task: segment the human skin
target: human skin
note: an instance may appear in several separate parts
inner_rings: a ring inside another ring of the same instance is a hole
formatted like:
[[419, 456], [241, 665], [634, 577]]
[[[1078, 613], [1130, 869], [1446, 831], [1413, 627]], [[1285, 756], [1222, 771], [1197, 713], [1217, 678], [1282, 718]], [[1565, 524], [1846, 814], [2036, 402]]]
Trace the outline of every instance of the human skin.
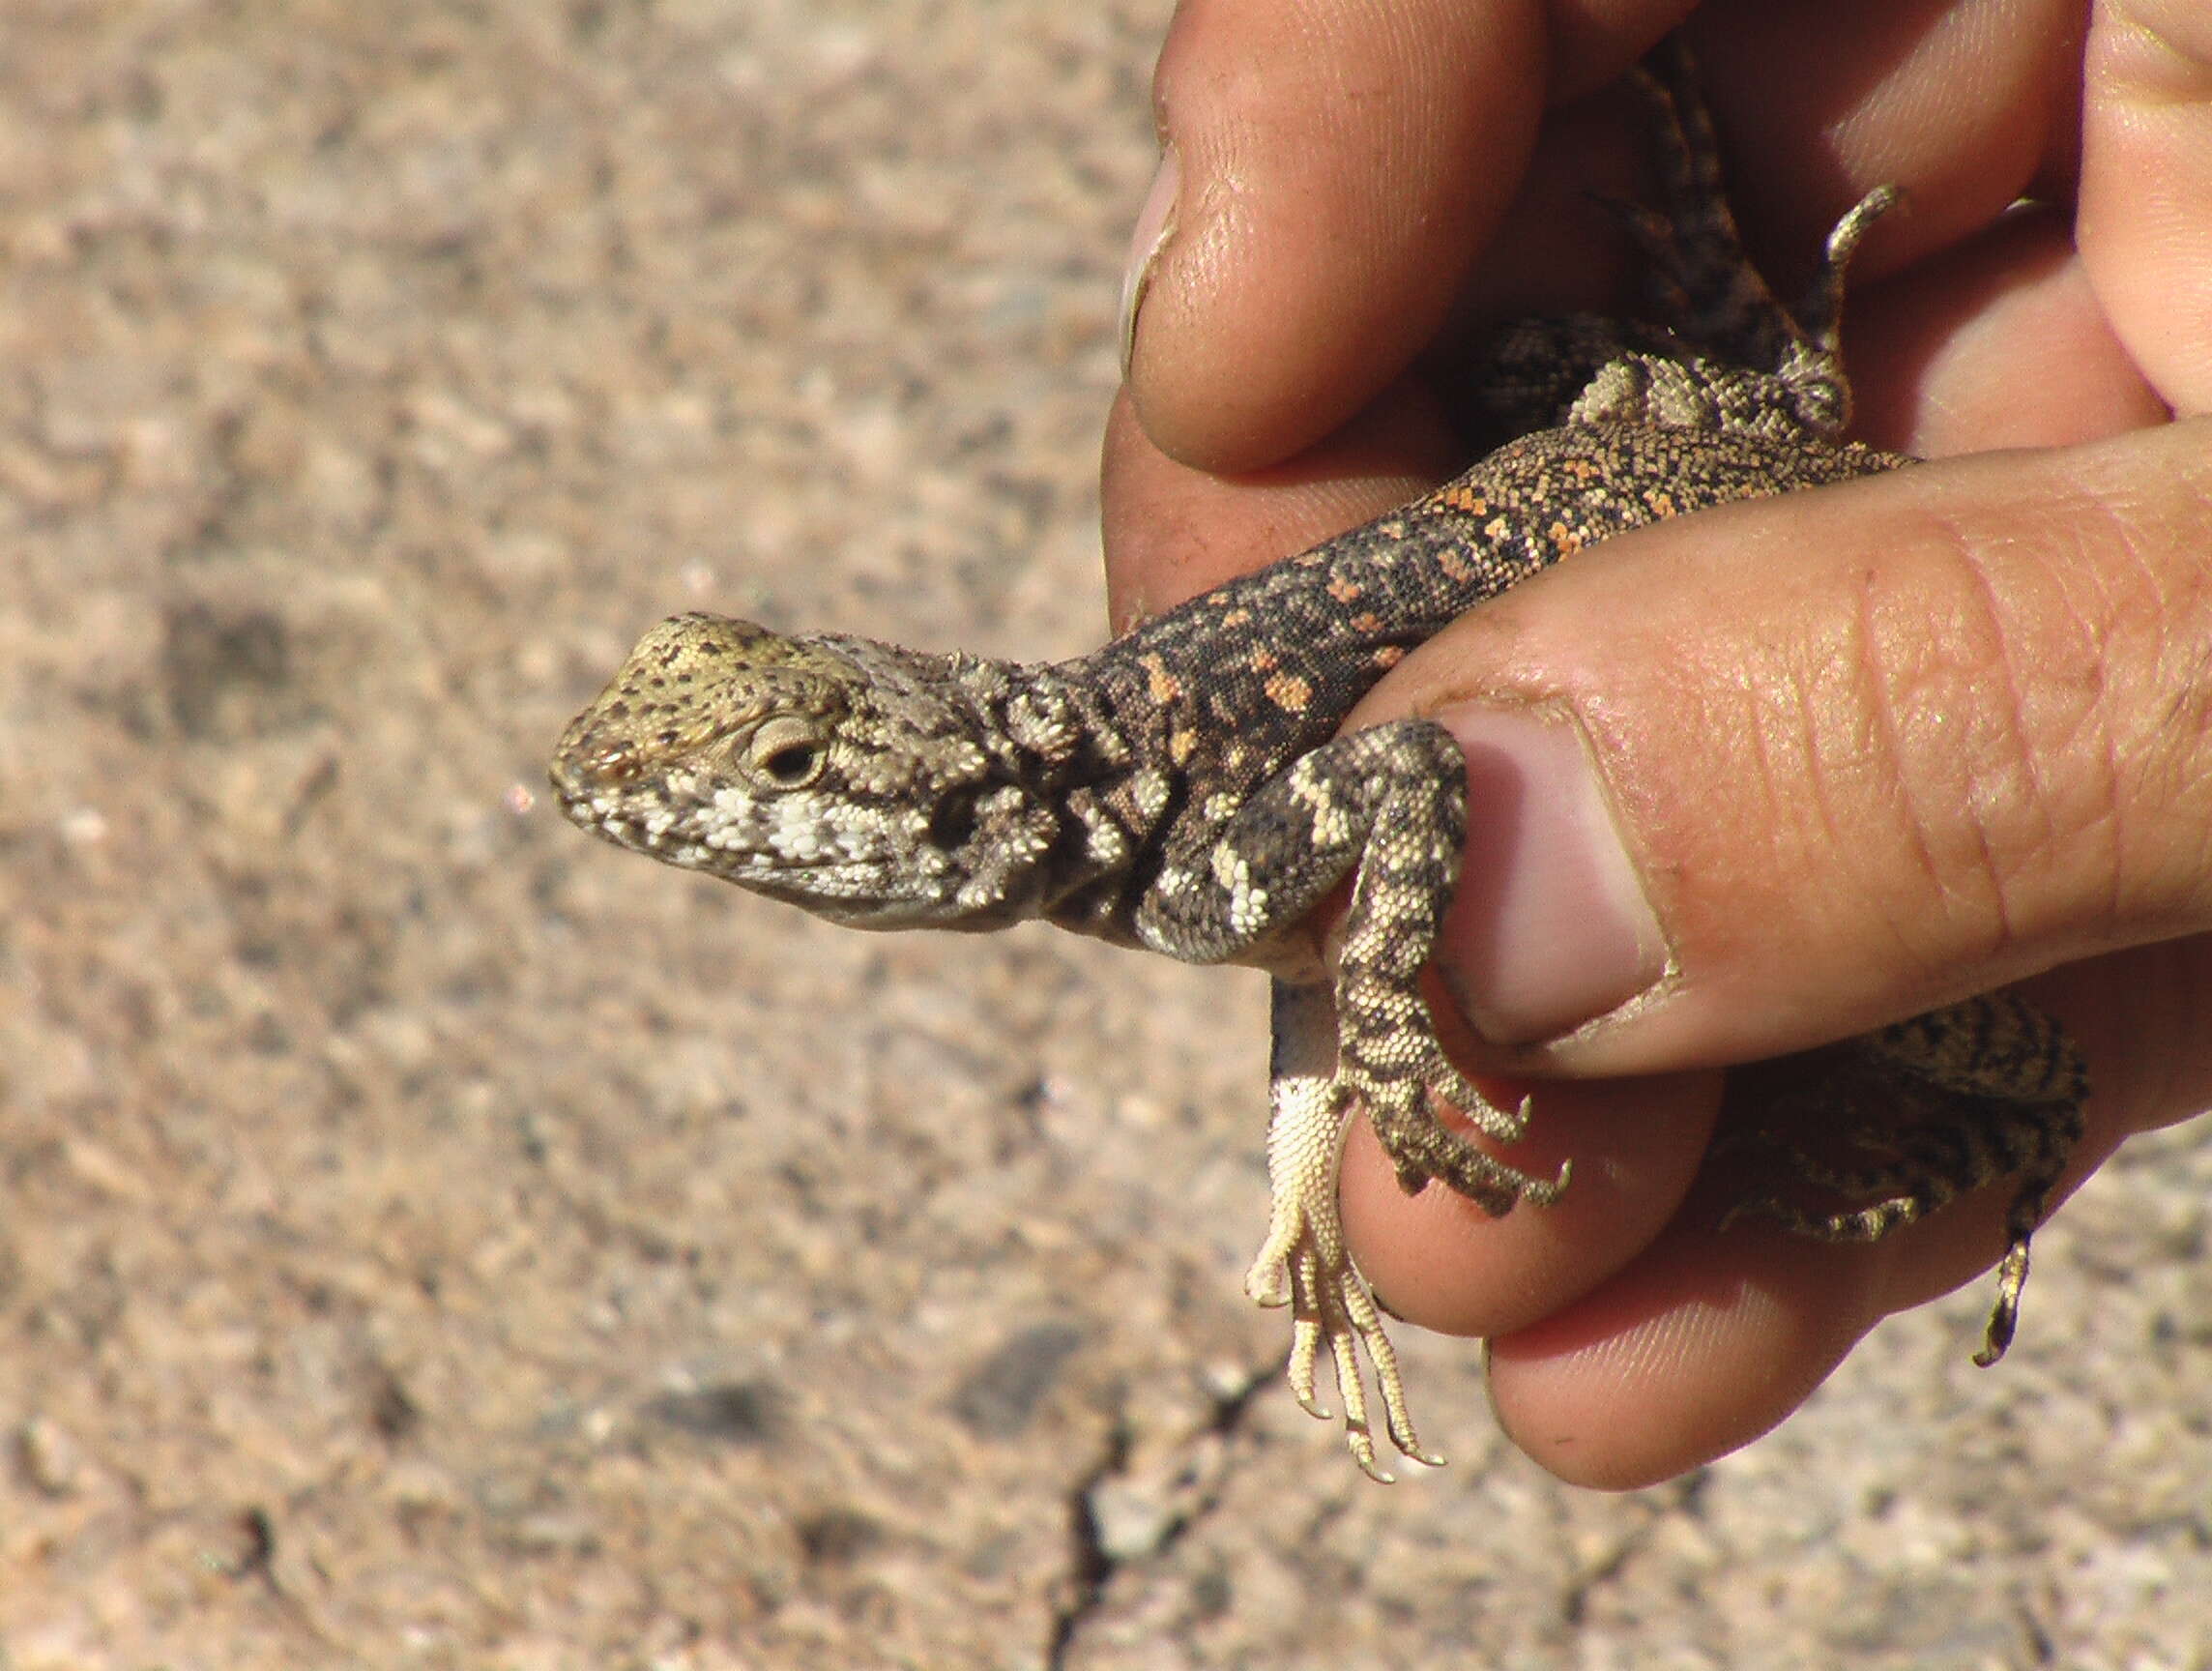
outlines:
[[[1576, 1183], [1557, 1207], [1494, 1220], [1441, 1189], [1406, 1198], [1363, 1128], [1349, 1142], [1342, 1194], [1355, 1257], [1410, 1322], [1490, 1339], [1492, 1398], [1515, 1442], [1564, 1480], [1619, 1488], [1668, 1478], [1748, 1441], [1793, 1410], [1879, 1318], [1976, 1278], [2002, 1251], [2003, 1189], [1984, 1190], [1871, 1247], [1812, 1244], [1750, 1223], [1718, 1233], [1728, 1184], [1708, 1159], [1722, 1064], [1777, 1055], [2014, 981], [2066, 1022], [2092, 1064], [2092, 1120], [2070, 1187], [2127, 1136], [2212, 1105], [2212, 13], [2189, 0], [2085, 7], [2054, 0], [1901, 0], [1853, 8], [1723, 0], [1688, 16], [1748, 241], [1787, 295], [1844, 209], [1877, 183], [1903, 186], [1907, 206], [1876, 228], [1855, 267], [1845, 339], [1864, 439], [1933, 460], [1911, 471], [1656, 525], [1560, 566], [1465, 619], [1394, 670], [1350, 723], [1427, 713], [1458, 731], [1470, 756], [1470, 880], [1440, 953], [1436, 1003], [1476, 1018], [1458, 1040], [1467, 1064], [1534, 1085], [1537, 1129], [1512, 1158], [1534, 1171], [1573, 1154]], [[1108, 575], [1118, 627], [1397, 505], [1466, 464], [1436, 397], [1468, 342], [1499, 317], [1628, 306], [1633, 266], [1593, 193], [1636, 191], [1633, 122], [1608, 84], [1690, 9], [1637, 0], [1186, 0], [1164, 48], [1154, 91], [1169, 165], [1139, 226], [1131, 375], [1110, 424], [1104, 472]]]

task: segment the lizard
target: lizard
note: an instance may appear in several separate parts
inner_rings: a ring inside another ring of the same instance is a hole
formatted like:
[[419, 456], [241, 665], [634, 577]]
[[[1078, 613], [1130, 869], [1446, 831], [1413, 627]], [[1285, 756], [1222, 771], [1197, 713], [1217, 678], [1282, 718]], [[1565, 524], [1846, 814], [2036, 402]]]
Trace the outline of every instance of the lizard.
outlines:
[[[1427, 1465], [1381, 1306], [1346, 1250], [1334, 1190], [1346, 1124], [1364, 1115], [1409, 1193], [1440, 1181], [1493, 1215], [1555, 1201], [1570, 1179], [1520, 1170], [1438, 1118], [1445, 1102], [1500, 1148], [1525, 1134], [1532, 1100], [1495, 1104], [1447, 1058], [1418, 982], [1456, 885], [1469, 812], [1463, 756], [1442, 727], [1417, 717], [1339, 734], [1353, 704], [1417, 643], [1556, 560], [1658, 518], [1909, 467], [1915, 460], [1844, 438], [1851, 404], [1839, 346], [1845, 273], [1864, 233], [1899, 197], [1877, 188], [1836, 223], [1803, 301], [1781, 304], [1747, 256], [1721, 181], [1716, 136], [1684, 48], [1667, 42], [1630, 73], [1652, 131], [1660, 207], [1615, 206], [1651, 271], [1657, 324], [1585, 316], [1510, 324], [1495, 339], [1475, 396], [1508, 441], [1426, 497], [1160, 614], [1085, 657], [1047, 665], [917, 651], [847, 634], [794, 634], [698, 611], [658, 624], [560, 739], [550, 777], [568, 817], [618, 844], [861, 928], [989, 930], [1031, 919], [1196, 963], [1252, 963], [1274, 973], [1269, 1231], [1244, 1284], [1252, 1300], [1293, 1312], [1288, 1376], [1300, 1406], [1326, 1420], [1315, 1389], [1321, 1353], [1328, 1352], [1353, 1459], [1382, 1481], [1361, 1353], [1396, 1451]], [[1782, 1181], [1735, 1204], [1811, 1237], [1873, 1241], [1992, 1181], [2015, 1180], [1994, 1304], [1976, 1363], [1994, 1363], [2012, 1339], [2034, 1233], [2082, 1129], [2087, 1070], [2056, 1020], [2001, 991], [1970, 999], [1793, 1059], [1768, 1101], [1818, 1113], [1851, 1142], [1887, 1153], [1850, 1167], [1768, 1137]], [[1301, 921], [1349, 878], [1347, 924], [1331, 967], [1319, 963]], [[1809, 1188], [1860, 1204], [1810, 1210], [1791, 1194]]]

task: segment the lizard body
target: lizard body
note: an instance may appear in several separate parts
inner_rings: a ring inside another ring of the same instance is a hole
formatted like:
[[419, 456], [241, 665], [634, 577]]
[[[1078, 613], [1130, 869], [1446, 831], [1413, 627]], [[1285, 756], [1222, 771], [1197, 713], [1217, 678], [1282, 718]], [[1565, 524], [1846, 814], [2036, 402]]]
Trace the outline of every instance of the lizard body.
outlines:
[[[1670, 316], [1667, 328], [1591, 320], [1529, 323], [1502, 334], [1480, 396], [1510, 440], [1461, 477], [1403, 509], [1191, 601], [1080, 660], [1041, 666], [921, 653], [839, 634], [788, 635], [713, 615], [681, 615], [654, 629], [559, 744], [552, 777], [569, 817], [616, 842], [859, 926], [990, 929], [1031, 918], [1191, 961], [1256, 963], [1277, 974], [1269, 1232], [1246, 1290], [1295, 1312], [1291, 1380], [1310, 1411], [1320, 1350], [1330, 1352], [1355, 1459], [1380, 1479], [1358, 1355], [1367, 1350], [1396, 1449], [1424, 1462], [1378, 1306], [1344, 1249], [1334, 1198], [1344, 1124], [1364, 1112], [1410, 1191], [1439, 1179], [1495, 1214], [1555, 1199], [1567, 1179], [1524, 1173], [1439, 1121], [1433, 1102], [1449, 1102], [1499, 1144], [1524, 1132], [1529, 1109], [1492, 1106], [1446, 1058], [1417, 983], [1456, 884], [1467, 817], [1464, 761], [1448, 733], [1421, 718], [1337, 734], [1353, 705], [1416, 643], [1550, 563], [1629, 528], [1729, 502], [1826, 485], [1911, 463], [1842, 439], [1849, 402], [1836, 345], [1843, 278], [1853, 247], [1895, 193], [1875, 191], [1838, 224], [1807, 300], [1783, 308], [1743, 255], [1718, 177], [1712, 134], [1680, 51], [1663, 48], [1638, 75], [1658, 141], [1664, 213], [1629, 213]], [[1983, 1362], [2009, 1342], [2033, 1232], [2081, 1128], [2086, 1073], [2057, 1024], [2014, 998], [1991, 994], [1816, 1053], [1781, 1095], [1881, 1136], [1895, 1160], [1850, 1172], [1783, 1146], [1789, 1178], [1869, 1206], [1820, 1215], [1766, 1193], [1739, 1205], [1815, 1236], [1873, 1239], [2000, 1175], [2019, 1180]], [[1300, 921], [1348, 876], [1353, 887], [1334, 971], [1316, 967]]]

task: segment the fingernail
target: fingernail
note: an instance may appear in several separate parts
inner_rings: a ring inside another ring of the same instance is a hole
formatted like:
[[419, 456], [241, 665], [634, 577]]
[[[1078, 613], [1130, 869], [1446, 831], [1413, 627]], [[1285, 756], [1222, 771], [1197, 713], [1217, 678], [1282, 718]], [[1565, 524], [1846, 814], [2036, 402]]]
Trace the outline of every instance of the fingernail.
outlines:
[[1164, 145], [1160, 163], [1134, 227], [1121, 290], [1120, 308], [1120, 344], [1121, 376], [1127, 382], [1133, 359], [1137, 320], [1160, 252], [1175, 230], [1175, 211], [1180, 188], [1179, 161], [1172, 145]]
[[1531, 710], [1466, 706], [1434, 715], [1460, 743], [1467, 758], [1470, 836], [1467, 866], [1442, 934], [1439, 961], [1448, 988], [1484, 1038], [1501, 1044], [1554, 1039], [1618, 1007], [1652, 986], [1667, 971], [1667, 948], [1581, 732], [1569, 718]]

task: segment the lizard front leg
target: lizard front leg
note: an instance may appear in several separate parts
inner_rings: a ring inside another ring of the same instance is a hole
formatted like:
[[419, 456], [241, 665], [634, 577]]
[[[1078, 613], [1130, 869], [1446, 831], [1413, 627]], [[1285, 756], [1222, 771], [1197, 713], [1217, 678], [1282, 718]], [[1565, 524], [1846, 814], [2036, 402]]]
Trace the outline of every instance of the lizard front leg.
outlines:
[[1523, 1200], [1554, 1201], [1568, 1177], [1538, 1178], [1500, 1161], [1439, 1120], [1436, 1102], [1450, 1102], [1493, 1140], [1515, 1141], [1525, 1132], [1528, 1107], [1493, 1104], [1448, 1060], [1418, 984], [1457, 882], [1466, 821], [1464, 758], [1450, 735], [1427, 720], [1405, 720], [1336, 738], [1264, 784], [1210, 840], [1170, 862], [1136, 923], [1147, 944], [1193, 961], [1230, 960], [1297, 923], [1348, 872], [1354, 877], [1345, 936], [1327, 987], [1280, 989], [1269, 1149], [1272, 1205], [1269, 1235], [1245, 1283], [1254, 1300], [1295, 1309], [1291, 1377], [1303, 1406], [1319, 1415], [1312, 1389], [1320, 1346], [1328, 1345], [1346, 1413], [1349, 1443], [1362, 1469], [1380, 1480], [1356, 1357], [1364, 1344], [1380, 1384], [1390, 1439], [1409, 1457], [1434, 1462], [1418, 1446], [1379, 1308], [1345, 1249], [1337, 1204], [1337, 1174], [1344, 1123], [1364, 1111], [1410, 1193], [1437, 1178], [1497, 1216]]

